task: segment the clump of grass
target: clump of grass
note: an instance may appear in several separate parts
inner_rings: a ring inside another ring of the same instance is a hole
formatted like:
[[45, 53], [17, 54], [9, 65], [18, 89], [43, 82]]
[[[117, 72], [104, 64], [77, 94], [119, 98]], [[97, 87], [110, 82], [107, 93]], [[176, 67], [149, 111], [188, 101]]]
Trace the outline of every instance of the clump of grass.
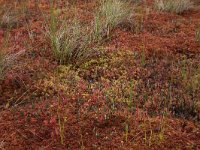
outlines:
[[0, 27], [3, 28], [16, 28], [22, 25], [22, 21], [25, 19], [29, 19], [27, 18], [30, 14], [28, 8], [28, 6], [27, 2], [23, 1], [21, 2], [16, 2], [16, 4], [15, 5], [7, 3], [1, 5], [0, 8]]
[[51, 48], [55, 57], [60, 64], [65, 64], [72, 63], [82, 58], [84, 58], [88, 56], [88, 47], [90, 42], [89, 37], [85, 29], [81, 24], [77, 18], [68, 21], [64, 19], [63, 21], [61, 17], [61, 19], [55, 14], [53, 6], [51, 6], [50, 17], [50, 21], [47, 22], [46, 29], [46, 34], [45, 32], [46, 37], [50, 43]]
[[160, 11], [164, 11], [171, 12], [179, 14], [183, 13], [185, 11], [190, 9], [191, 7], [192, 9], [193, 3], [189, 0], [155, 0], [155, 3], [154, 4], [156, 9]]
[[11, 13], [9, 8], [7, 11], [2, 9], [0, 13], [1, 14], [0, 21], [0, 27], [4, 28], [8, 28], [7, 27], [9, 28], [11, 27], [15, 24], [16, 20], [16, 19]]
[[96, 12], [95, 15], [93, 24], [94, 32], [93, 36], [96, 41], [98, 41], [102, 39], [104, 37], [109, 35], [110, 33], [116, 26], [129, 17], [130, 17], [131, 11], [132, 10], [130, 6], [129, 8], [129, 3], [127, 2], [123, 2], [119, 0], [103, 0], [100, 2], [100, 6]]
[[130, 16], [131, 9], [128, 5], [129, 3], [118, 0], [101, 0], [99, 9], [96, 11], [93, 23], [92, 24], [92, 31], [88, 27], [84, 27], [76, 17], [70, 20], [64, 20], [55, 14], [53, 3], [51, 3], [50, 14], [50, 21], [47, 22], [45, 35], [49, 42], [54, 55], [57, 60], [61, 64], [65, 64], [72, 63], [76, 62], [81, 59], [82, 60], [91, 55], [90, 50], [91, 42], [97, 42], [101, 41], [104, 37], [108, 37], [110, 33], [117, 25]]

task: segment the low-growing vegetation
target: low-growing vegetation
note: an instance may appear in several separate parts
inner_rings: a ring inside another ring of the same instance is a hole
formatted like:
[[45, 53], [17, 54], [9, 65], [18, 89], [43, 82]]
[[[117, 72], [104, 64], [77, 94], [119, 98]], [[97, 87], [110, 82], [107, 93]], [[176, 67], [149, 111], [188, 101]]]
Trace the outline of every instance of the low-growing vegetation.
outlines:
[[198, 3], [194, 2], [194, 7], [190, 7], [193, 1], [173, 0], [86, 0], [52, 0], [48, 1], [30, 0], [23, 1], [15, 0], [0, 0], [0, 50], [0, 149], [95, 149], [184, 149], [199, 149], [200, 101], [200, 59], [199, 26], [200, 12]]

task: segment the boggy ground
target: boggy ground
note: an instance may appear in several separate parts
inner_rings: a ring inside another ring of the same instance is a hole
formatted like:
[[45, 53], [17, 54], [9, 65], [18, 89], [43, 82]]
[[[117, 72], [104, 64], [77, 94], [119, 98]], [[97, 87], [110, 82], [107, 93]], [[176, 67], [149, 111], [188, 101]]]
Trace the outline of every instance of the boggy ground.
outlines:
[[[195, 36], [200, 17], [199, 6], [180, 15], [163, 12], [158, 12], [153, 9], [152, 0], [137, 5], [133, 14], [134, 24], [124, 24], [117, 27], [113, 32], [110, 38], [98, 47], [99, 53], [91, 58], [72, 65], [59, 65], [53, 58], [50, 50], [44, 39], [42, 31], [44, 19], [43, 15], [49, 12], [49, 3], [44, 0], [34, 5], [34, 1], [27, 1], [27, 3], [10, 3], [6, 1], [0, 1], [4, 5], [12, 7], [16, 17], [9, 25], [5, 24], [1, 26], [0, 33], [1, 44], [5, 52], [11, 55], [20, 54], [10, 68], [7, 69], [4, 78], [0, 80], [0, 104], [1, 108], [0, 117], [0, 149], [124, 149], [200, 149], [200, 126], [199, 122], [200, 116], [200, 43]], [[93, 18], [93, 11], [96, 5], [95, 1], [84, 1], [78, 0], [75, 4], [76, 8], [80, 15], [80, 19], [87, 23]], [[57, 5], [59, 11], [65, 11], [66, 2], [59, 1]]]

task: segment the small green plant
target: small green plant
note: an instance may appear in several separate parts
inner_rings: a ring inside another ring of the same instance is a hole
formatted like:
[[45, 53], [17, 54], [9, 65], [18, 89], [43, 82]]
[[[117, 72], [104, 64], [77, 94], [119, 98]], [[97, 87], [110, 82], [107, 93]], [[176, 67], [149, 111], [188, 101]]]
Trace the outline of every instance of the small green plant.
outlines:
[[61, 103], [60, 105], [60, 98], [58, 104], [59, 102], [59, 106], [57, 110], [58, 121], [59, 129], [60, 136], [61, 144], [64, 145], [65, 135], [65, 125], [67, 121], [67, 117], [63, 116], [62, 111], [63, 111], [60, 107]]
[[67, 120], [67, 118], [63, 117], [65, 118], [61, 118], [61, 116], [59, 112], [58, 113], [58, 118], [59, 128], [60, 136], [61, 144], [64, 145], [64, 141], [65, 137], [64, 133], [65, 131], [65, 124]]
[[134, 85], [135, 87], [134, 83], [135, 85], [135, 80], [131, 80], [130, 83], [130, 96], [127, 102], [129, 108], [132, 109], [133, 107], [133, 99], [135, 95], [134, 90]]
[[149, 121], [145, 122], [141, 125], [143, 127], [144, 133], [143, 141], [146, 146], [151, 147], [154, 143], [158, 142], [158, 138], [159, 136], [154, 130], [153, 122]]
[[161, 143], [165, 140], [165, 135], [166, 121], [165, 117], [166, 113], [164, 111], [163, 113], [160, 124], [160, 132], [158, 134], [160, 144]]
[[129, 17], [130, 17], [131, 11], [131, 7], [129, 7], [129, 3], [120, 1], [121, 0], [103, 0], [100, 2], [100, 6], [96, 12], [94, 18], [93, 26], [94, 30], [93, 38], [97, 41], [101, 40], [104, 37], [109, 35], [110, 33], [116, 26]]
[[199, 24], [197, 31], [196, 32], [196, 36], [197, 40], [200, 40], [200, 26]]
[[129, 130], [129, 126], [126, 122], [125, 124], [125, 141], [128, 142]]
[[81, 133], [81, 139], [80, 143], [81, 145], [80, 149], [82, 150], [86, 149], [85, 148], [83, 140], [83, 135]]
[[187, 10], [190, 10], [188, 9], [192, 8], [193, 4], [190, 0], [155, 0], [154, 5], [157, 10], [162, 11], [172, 12], [175, 13], [180, 14]]

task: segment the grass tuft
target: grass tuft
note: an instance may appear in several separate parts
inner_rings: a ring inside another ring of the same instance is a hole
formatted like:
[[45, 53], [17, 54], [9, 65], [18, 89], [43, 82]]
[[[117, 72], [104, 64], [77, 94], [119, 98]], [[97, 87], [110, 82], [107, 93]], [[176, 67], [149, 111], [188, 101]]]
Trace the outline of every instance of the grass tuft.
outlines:
[[50, 46], [57, 61], [61, 64], [76, 63], [79, 59], [83, 60], [91, 55], [91, 42], [95, 43], [103, 40], [104, 37], [108, 37], [113, 29], [119, 24], [130, 16], [131, 9], [128, 5], [129, 3], [118, 0], [102, 0], [98, 9], [95, 14], [94, 19], [92, 23], [92, 30], [87, 26], [83, 26], [75, 16], [73, 19], [66, 20], [61, 18], [55, 13], [53, 3], [52, 4], [50, 10], [50, 18], [48, 22], [47, 20], [46, 27], [46, 32], [45, 34]]
[[73, 19], [68, 21], [64, 19], [60, 18], [55, 14], [53, 6], [51, 6], [50, 21], [47, 21], [46, 26], [46, 31], [45, 35], [47, 39], [50, 43], [51, 48], [56, 59], [60, 64], [66, 64], [75, 62], [80, 59], [87, 57], [89, 52], [88, 47], [90, 42], [89, 37], [90, 37], [87, 33], [85, 28], [81, 25], [80, 21], [76, 18]]
[[193, 7], [193, 3], [189, 0], [155, 0], [155, 1], [154, 5], [157, 10], [162, 11], [172, 12], [175, 13], [180, 14], [187, 10], [188, 10]]
[[128, 2], [123, 2], [119, 0], [103, 0], [100, 2], [100, 6], [98, 9], [95, 14], [93, 25], [94, 31], [93, 37], [97, 42], [107, 36], [109, 36], [111, 31], [118, 25], [129, 17], [130, 17], [132, 8], [130, 7]]

